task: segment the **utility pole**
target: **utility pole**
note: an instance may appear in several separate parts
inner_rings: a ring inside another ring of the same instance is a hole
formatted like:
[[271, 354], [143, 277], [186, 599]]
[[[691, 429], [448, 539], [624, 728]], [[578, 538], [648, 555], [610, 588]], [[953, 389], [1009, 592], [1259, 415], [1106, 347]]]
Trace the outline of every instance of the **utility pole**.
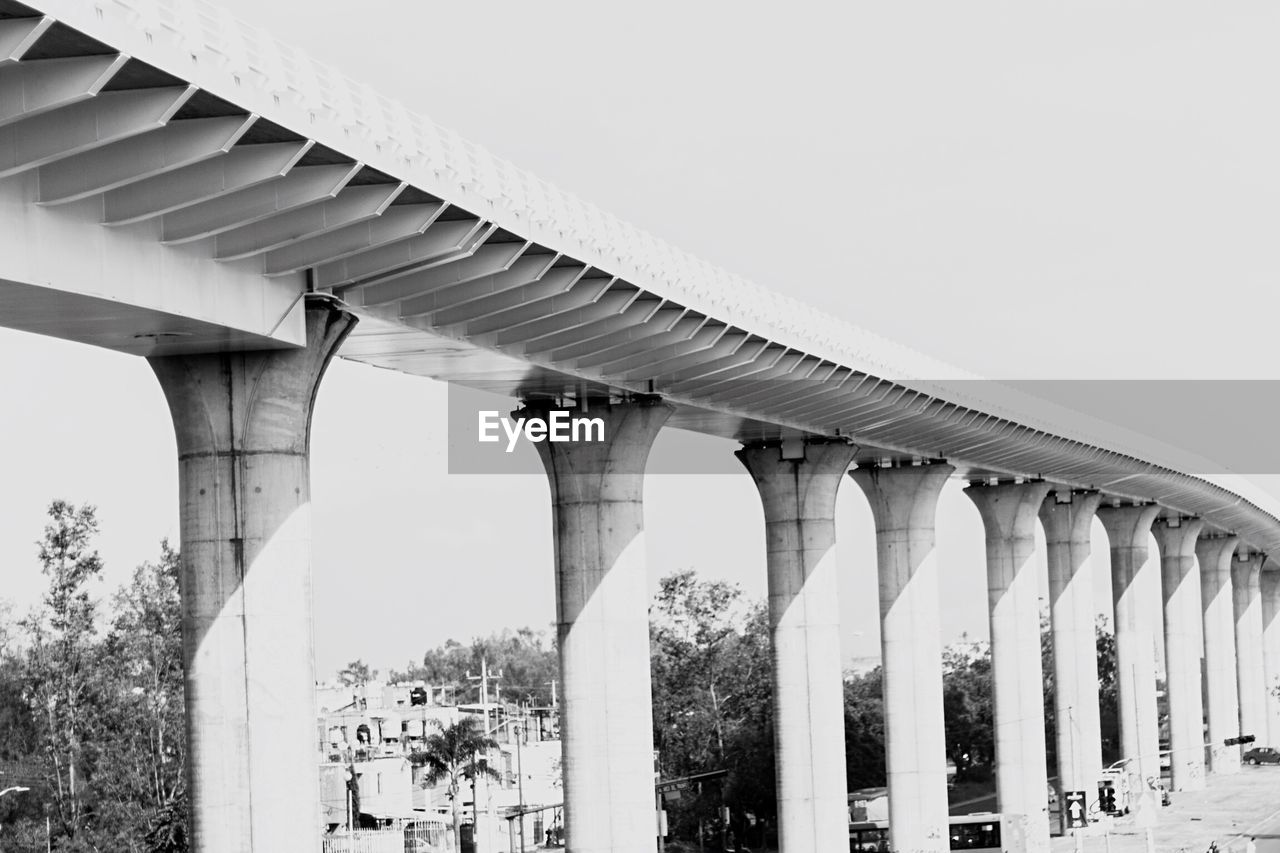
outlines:
[[487, 731], [489, 727], [489, 719], [488, 706], [489, 700], [488, 687], [489, 681], [496, 681], [502, 678], [501, 671], [496, 675], [490, 675], [487, 665], [487, 657], [482, 656], [481, 674], [477, 676], [472, 676], [468, 670], [466, 676], [468, 680], [480, 682], [480, 696], [484, 717], [484, 724], [482, 730]]
[[549, 685], [552, 689], [552, 699], [551, 706], [553, 710], [558, 709], [557, 689], [558, 679], [552, 679], [551, 681], [544, 683]]
[[525, 853], [524, 809], [523, 794], [523, 784], [521, 743], [524, 727], [518, 722], [514, 728], [517, 756], [517, 769], [519, 816], [520, 848], [521, 853]]

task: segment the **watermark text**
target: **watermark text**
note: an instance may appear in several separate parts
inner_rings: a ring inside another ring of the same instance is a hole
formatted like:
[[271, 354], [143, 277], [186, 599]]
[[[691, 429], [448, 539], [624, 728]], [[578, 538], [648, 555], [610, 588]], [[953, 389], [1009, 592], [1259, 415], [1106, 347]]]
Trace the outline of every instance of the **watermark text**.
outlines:
[[606, 439], [603, 418], [576, 417], [569, 411], [551, 411], [546, 419], [536, 417], [511, 419], [500, 415], [498, 411], [483, 411], [478, 411], [478, 441], [482, 443], [498, 443], [505, 437], [507, 442], [505, 452], [512, 453], [522, 435], [529, 442], [602, 442]]

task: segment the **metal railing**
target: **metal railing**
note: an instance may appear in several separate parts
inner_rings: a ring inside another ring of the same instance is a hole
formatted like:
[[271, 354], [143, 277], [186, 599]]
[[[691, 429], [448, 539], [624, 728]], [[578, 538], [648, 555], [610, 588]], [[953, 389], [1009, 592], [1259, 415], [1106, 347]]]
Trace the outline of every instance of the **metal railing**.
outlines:
[[323, 837], [321, 853], [447, 853], [445, 828], [443, 822], [433, 821], [427, 825], [417, 825], [401, 829], [341, 830]]

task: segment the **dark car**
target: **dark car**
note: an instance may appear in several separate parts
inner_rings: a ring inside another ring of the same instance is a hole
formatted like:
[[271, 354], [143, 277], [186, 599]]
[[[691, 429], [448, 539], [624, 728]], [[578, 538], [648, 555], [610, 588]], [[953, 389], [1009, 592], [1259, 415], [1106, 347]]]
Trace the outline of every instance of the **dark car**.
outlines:
[[1248, 750], [1242, 756], [1242, 760], [1246, 763], [1251, 765], [1268, 764], [1280, 764], [1280, 751], [1272, 747], [1259, 747]]

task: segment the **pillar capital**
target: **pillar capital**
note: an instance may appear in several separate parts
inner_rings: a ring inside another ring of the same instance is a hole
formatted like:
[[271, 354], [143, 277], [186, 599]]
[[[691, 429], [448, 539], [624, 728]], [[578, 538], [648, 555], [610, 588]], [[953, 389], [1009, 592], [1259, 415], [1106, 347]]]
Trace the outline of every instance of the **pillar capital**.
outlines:
[[603, 436], [589, 430], [577, 441], [539, 441], [534, 445], [550, 479], [556, 502], [570, 502], [581, 500], [641, 500], [644, 471], [653, 442], [674, 410], [673, 406], [653, 396], [631, 401], [593, 406], [588, 409], [568, 408], [541, 401], [531, 401], [512, 413], [512, 417], [549, 419], [554, 412], [567, 412], [573, 417], [600, 419], [603, 423]]
[[1126, 548], [1135, 549], [1145, 554], [1147, 546], [1147, 536], [1150, 532], [1154, 521], [1161, 511], [1161, 506], [1153, 503], [1106, 505], [1099, 507], [1097, 515], [1106, 529], [1111, 549]]
[[1177, 517], [1175, 518], [1157, 518], [1152, 525], [1151, 532], [1157, 541], [1162, 558], [1176, 557], [1181, 558], [1194, 558], [1201, 533], [1204, 527], [1204, 519], [1197, 517]]
[[944, 462], [932, 462], [926, 464], [889, 467], [874, 465], [863, 465], [849, 472], [849, 476], [862, 490], [869, 501], [878, 533], [906, 529], [927, 529], [932, 537], [938, 495], [955, 468]]
[[976, 506], [984, 522], [984, 528], [988, 542], [994, 539], [1023, 538], [1034, 539], [1034, 524], [1046, 494], [1054, 487], [1046, 481], [1027, 481], [1023, 482], [1003, 482], [995, 484], [972, 483], [963, 491]]
[[163, 390], [173, 418], [179, 458], [241, 450], [305, 455], [309, 448], [312, 405], [321, 377], [339, 346], [358, 320], [340, 301], [326, 295], [308, 294], [305, 303], [306, 345], [302, 348], [151, 357], [147, 360]]
[[1280, 566], [1269, 556], [1262, 565], [1260, 573], [1260, 587], [1264, 596], [1280, 594]]
[[1054, 487], [1044, 498], [1038, 513], [1045, 532], [1046, 545], [1069, 542], [1080, 542], [1089, 543], [1092, 522], [1102, 499], [1101, 493], [1093, 490], [1078, 490], [1062, 487]]
[[814, 438], [798, 442], [765, 442], [744, 444], [735, 454], [751, 475], [760, 493], [767, 522], [788, 518], [815, 519], [833, 519], [836, 494], [844, 476], [857, 452], [857, 447], [841, 439]]
[[1229, 573], [1231, 561], [1240, 541], [1237, 535], [1214, 533], [1206, 534], [1202, 532], [1195, 545], [1196, 554], [1200, 564], [1202, 577]]
[[1230, 568], [1232, 575], [1233, 584], [1238, 585], [1242, 583], [1255, 584], [1259, 583], [1259, 577], [1265, 558], [1265, 554], [1246, 548], [1238, 548], [1232, 558]]

